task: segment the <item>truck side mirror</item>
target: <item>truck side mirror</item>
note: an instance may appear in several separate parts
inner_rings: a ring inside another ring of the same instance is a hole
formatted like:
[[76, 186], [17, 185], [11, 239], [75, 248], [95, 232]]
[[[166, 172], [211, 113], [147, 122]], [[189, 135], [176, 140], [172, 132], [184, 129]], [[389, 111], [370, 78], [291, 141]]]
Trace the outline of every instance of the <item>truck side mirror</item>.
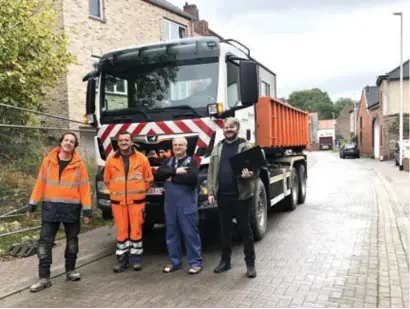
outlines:
[[255, 61], [247, 60], [241, 60], [239, 69], [240, 79], [240, 99], [243, 106], [249, 106], [256, 103], [259, 97], [259, 82], [258, 67]]
[[88, 80], [87, 85], [86, 104], [86, 114], [94, 114], [95, 112], [95, 98], [96, 86], [96, 82], [95, 78], [92, 78]]
[[96, 85], [96, 79], [94, 78], [90, 78], [87, 83], [86, 104], [86, 113], [83, 122], [90, 125], [95, 125], [96, 123], [95, 110], [95, 105]]

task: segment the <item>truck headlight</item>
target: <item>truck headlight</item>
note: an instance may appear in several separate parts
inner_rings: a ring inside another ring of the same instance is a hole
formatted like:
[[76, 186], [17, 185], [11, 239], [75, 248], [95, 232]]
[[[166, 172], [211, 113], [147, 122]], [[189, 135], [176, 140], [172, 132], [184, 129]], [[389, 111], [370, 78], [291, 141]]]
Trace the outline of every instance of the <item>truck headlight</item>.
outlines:
[[98, 181], [97, 184], [97, 188], [98, 192], [105, 194], [110, 194], [110, 192], [107, 187], [106, 184], [102, 181]]

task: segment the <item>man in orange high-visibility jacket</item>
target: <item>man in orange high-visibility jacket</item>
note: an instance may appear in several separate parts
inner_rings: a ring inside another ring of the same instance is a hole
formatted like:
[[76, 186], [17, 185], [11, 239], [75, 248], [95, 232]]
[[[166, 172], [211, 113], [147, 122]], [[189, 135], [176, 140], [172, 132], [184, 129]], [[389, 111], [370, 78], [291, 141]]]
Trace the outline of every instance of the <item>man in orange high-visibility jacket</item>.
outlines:
[[42, 224], [38, 248], [39, 268], [39, 273], [40, 281], [30, 287], [32, 292], [36, 292], [51, 286], [50, 275], [50, 268], [52, 261], [52, 249], [53, 243], [61, 222], [64, 224], [67, 241], [65, 256], [66, 279], [70, 281], [76, 281], [81, 279], [80, 274], [75, 271], [76, 262], [78, 251], [78, 235], [80, 231], [80, 224], [81, 210], [83, 210], [84, 223], [88, 224], [91, 217], [91, 193], [88, 175], [86, 168], [79, 155], [75, 150], [78, 145], [78, 139], [74, 132], [66, 132], [60, 139], [60, 146], [51, 151], [43, 161], [40, 171], [31, 196], [28, 208], [27, 216], [31, 217], [38, 203], [42, 200]]
[[142, 227], [144, 220], [144, 216], [146, 192], [151, 188], [153, 179], [150, 163], [146, 157], [132, 146], [132, 138], [129, 132], [123, 131], [118, 136], [118, 143], [119, 149], [108, 157], [104, 171], [104, 180], [110, 193], [110, 197], [115, 224], [117, 228], [117, 248], [116, 253], [117, 259], [117, 263], [114, 268], [114, 272], [120, 272], [129, 267], [129, 260], [131, 259], [133, 269], [137, 271], [142, 269], [142, 255], [143, 251], [142, 236]]

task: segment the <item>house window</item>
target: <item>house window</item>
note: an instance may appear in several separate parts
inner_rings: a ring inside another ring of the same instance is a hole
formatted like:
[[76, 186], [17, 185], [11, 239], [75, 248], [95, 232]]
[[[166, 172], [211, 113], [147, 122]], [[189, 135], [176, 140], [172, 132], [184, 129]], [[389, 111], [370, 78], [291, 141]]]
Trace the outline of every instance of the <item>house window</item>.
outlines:
[[102, 2], [104, 0], [89, 0], [89, 15], [96, 18], [101, 19], [103, 19], [103, 15], [102, 13], [103, 9]]
[[270, 85], [267, 83], [263, 81], [261, 83], [261, 96], [270, 96]]
[[[92, 56], [91, 59], [91, 68], [92, 70], [96, 70], [98, 69], [98, 65], [100, 60], [100, 57], [96, 56]], [[98, 76], [96, 79], [96, 91], [98, 91], [98, 85], [99, 87], [98, 82]]]
[[360, 127], [362, 130], [362, 117], [360, 117]]
[[127, 95], [128, 91], [127, 90], [127, 82], [125, 79], [121, 79], [116, 77], [107, 76], [106, 79], [105, 88], [105, 92], [109, 94], [118, 95]]
[[231, 61], [228, 61], [227, 64], [227, 98], [228, 106], [232, 108], [239, 99], [239, 66], [235, 63]]
[[168, 20], [164, 20], [163, 29], [163, 40], [171, 40], [184, 38], [186, 35], [186, 27], [183, 26], [174, 22]]

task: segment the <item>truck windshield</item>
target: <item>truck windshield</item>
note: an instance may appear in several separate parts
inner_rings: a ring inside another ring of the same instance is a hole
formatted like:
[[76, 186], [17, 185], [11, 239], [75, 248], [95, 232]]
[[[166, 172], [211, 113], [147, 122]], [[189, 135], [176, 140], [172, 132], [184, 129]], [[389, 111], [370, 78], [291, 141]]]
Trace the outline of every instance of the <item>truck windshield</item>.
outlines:
[[200, 59], [193, 59], [162, 63], [155, 63], [132, 65], [124, 65], [120, 64], [114, 68], [103, 71], [101, 78], [102, 93], [100, 98], [102, 99], [101, 110], [102, 117], [111, 115], [115, 116], [126, 114], [146, 118], [145, 120], [157, 120], [160, 115], [161, 120], [165, 118], [171, 119], [178, 114], [192, 114], [192, 116], [206, 116], [207, 104], [216, 103], [218, 78], [218, 63], [216, 57]]

